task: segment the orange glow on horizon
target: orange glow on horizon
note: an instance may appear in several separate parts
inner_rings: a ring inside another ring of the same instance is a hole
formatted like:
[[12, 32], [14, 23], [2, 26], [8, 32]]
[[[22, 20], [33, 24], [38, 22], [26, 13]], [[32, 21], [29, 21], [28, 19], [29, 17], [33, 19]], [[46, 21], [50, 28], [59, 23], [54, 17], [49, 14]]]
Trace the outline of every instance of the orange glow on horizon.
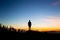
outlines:
[[[32, 27], [31, 30], [39, 31], [43, 31], [41, 32], [46, 31], [60, 31], [60, 28], [54, 27], [56, 28], [53, 27], [49, 28], [47, 27], [43, 28], [45, 27], [41, 28]], [[27, 28], [16, 28], [17, 30], [20, 29], [27, 31], [29, 29]]]

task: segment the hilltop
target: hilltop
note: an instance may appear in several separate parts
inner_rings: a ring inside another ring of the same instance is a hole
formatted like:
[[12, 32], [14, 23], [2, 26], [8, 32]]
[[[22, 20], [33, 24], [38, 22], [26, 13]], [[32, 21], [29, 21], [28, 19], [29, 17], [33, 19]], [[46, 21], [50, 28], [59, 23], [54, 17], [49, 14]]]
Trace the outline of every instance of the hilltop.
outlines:
[[[60, 39], [59, 35], [60, 37], [60, 33], [55, 33], [54, 31], [46, 32], [42, 32], [30, 30], [26, 31], [18, 29], [18, 31], [15, 30], [17, 29], [11, 28], [7, 29], [9, 28], [3, 26], [2, 28], [0, 25], [0, 40], [4, 40], [2, 39], [7, 40], [39, 40], [43, 39], [44, 40], [49, 39], [47, 40], [51, 39], [55, 40], [56, 39]], [[53, 34], [53, 32], [54, 32], [54, 33]]]
[[22, 32], [24, 33], [20, 32], [13, 32], [15, 31], [7, 32], [9, 31], [5, 32], [0, 32], [0, 36], [1, 38], [0, 39], [4, 40], [2, 39], [10, 40], [8, 39], [13, 40], [11, 39], [16, 40], [34, 40], [47, 39], [60, 39], [59, 35], [60, 37], [60, 34], [53, 34], [45, 32], [40, 32], [29, 30], [31, 31]]

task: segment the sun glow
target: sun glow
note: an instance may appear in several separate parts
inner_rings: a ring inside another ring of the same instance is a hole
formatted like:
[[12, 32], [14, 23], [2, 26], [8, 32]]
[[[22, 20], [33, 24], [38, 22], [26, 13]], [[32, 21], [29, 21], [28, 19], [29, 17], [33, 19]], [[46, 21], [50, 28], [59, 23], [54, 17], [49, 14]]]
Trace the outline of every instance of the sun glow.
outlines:
[[[31, 30], [38, 31], [42, 31], [40, 32], [47, 31], [60, 31], [60, 26], [59, 28], [55, 27], [42, 27], [40, 28], [32, 27]], [[16, 28], [18, 31], [18, 29], [25, 30], [26, 31], [30, 29], [28, 27], [24, 27], [26, 28]]]

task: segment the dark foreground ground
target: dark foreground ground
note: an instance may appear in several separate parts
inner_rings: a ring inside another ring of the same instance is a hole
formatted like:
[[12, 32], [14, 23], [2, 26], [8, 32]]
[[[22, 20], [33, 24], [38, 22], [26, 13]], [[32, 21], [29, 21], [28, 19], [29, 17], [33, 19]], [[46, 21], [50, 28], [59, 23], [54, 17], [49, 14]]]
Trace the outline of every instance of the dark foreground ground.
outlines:
[[35, 31], [29, 30], [31, 31], [27, 30], [29, 31], [20, 30], [19, 29], [17, 33], [16, 30], [17, 29], [11, 28], [7, 29], [9, 28], [2, 26], [4, 27], [0, 27], [0, 40], [60, 40], [60, 33], [55, 32], [54, 34], [54, 31], [48, 32], [41, 32]]
[[60, 33], [52, 33], [40, 32], [32, 31], [28, 31], [21, 33], [23, 32], [19, 32], [7, 31], [1, 32], [0, 30], [0, 40], [43, 40], [41, 39], [46, 40], [51, 40], [49, 39], [54, 40], [59, 40], [60, 38]]

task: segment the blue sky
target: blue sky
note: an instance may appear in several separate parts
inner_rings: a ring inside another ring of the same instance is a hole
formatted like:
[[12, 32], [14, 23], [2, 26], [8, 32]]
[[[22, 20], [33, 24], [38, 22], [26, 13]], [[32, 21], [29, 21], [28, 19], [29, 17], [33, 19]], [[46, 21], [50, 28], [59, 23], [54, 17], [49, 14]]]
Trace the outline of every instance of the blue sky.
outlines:
[[[60, 25], [60, 24], [59, 23], [60, 21], [59, 22], [60, 18], [60, 1], [58, 0], [0, 0], [0, 23], [7, 25], [11, 25], [21, 27], [19, 28], [23, 28], [27, 27], [27, 23], [29, 19], [32, 21], [32, 27], [48, 27], [53, 26], [54, 27], [55, 26], [60, 26]], [[59, 24], [57, 25], [53, 25], [55, 24]], [[52, 22], [53, 22], [53, 23], [52, 24]]]

